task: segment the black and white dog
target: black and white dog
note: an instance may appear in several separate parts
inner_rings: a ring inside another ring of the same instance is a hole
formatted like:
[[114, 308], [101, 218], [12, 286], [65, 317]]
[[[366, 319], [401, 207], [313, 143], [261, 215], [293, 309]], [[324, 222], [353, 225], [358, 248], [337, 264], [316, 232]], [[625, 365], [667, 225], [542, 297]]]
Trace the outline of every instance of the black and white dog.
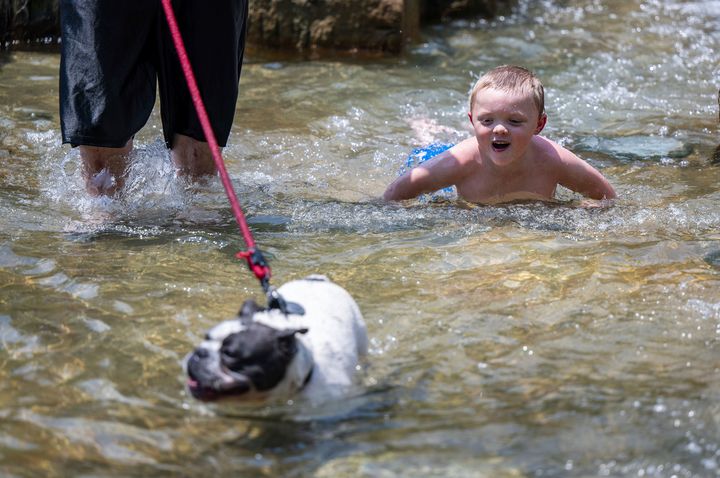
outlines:
[[287, 315], [277, 308], [264, 309], [251, 300], [244, 302], [237, 318], [220, 323], [208, 331], [205, 341], [186, 357], [185, 366], [188, 377], [188, 389], [195, 398], [206, 401], [229, 398], [242, 401], [279, 404], [296, 397], [303, 397], [313, 404], [344, 396], [355, 384], [355, 378], [362, 359], [367, 352], [367, 335], [364, 320], [356, 303], [347, 291], [320, 275], [313, 275], [303, 279], [286, 283], [276, 291], [291, 306], [287, 310]]

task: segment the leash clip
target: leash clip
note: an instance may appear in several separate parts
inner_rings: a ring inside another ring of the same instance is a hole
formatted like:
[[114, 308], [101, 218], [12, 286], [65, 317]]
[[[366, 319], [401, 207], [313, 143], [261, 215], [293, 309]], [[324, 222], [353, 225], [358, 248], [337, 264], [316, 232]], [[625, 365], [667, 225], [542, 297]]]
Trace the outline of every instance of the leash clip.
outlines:
[[267, 262], [262, 253], [259, 249], [252, 248], [245, 251], [241, 251], [236, 254], [237, 258], [246, 260], [250, 269], [258, 279], [267, 297], [268, 308], [280, 310], [286, 316], [290, 314], [297, 315], [305, 315], [305, 310], [301, 305], [294, 302], [287, 302], [277, 291], [277, 289], [269, 284], [270, 274], [270, 269]]
[[286, 301], [278, 292], [276, 288], [272, 286], [270, 286], [267, 293], [267, 301], [269, 309], [278, 309], [286, 316], [290, 314], [297, 315], [304, 315], [306, 310], [298, 303]]
[[270, 287], [269, 282], [271, 272], [267, 261], [260, 250], [255, 248], [251, 248], [246, 251], [241, 251], [236, 254], [236, 258], [246, 260], [249, 268], [260, 282], [264, 292], [268, 293]]

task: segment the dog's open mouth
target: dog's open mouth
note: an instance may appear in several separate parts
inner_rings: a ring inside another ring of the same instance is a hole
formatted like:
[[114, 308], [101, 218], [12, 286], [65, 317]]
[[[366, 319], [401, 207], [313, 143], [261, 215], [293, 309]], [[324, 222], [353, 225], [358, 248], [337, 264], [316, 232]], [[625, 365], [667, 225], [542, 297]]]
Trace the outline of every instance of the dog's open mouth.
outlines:
[[191, 360], [187, 369], [188, 375], [186, 384], [188, 389], [194, 398], [204, 401], [213, 401], [226, 397], [237, 396], [245, 394], [251, 390], [251, 386], [246, 377], [242, 376], [233, 377], [232, 375], [224, 372], [210, 371], [200, 364], [199, 360]]
[[190, 392], [194, 398], [203, 401], [213, 401], [218, 399], [219, 397], [218, 393], [210, 388], [204, 387], [196, 380], [189, 378], [187, 381], [187, 387]]
[[233, 381], [226, 381], [219, 379], [208, 385], [205, 385], [198, 381], [192, 378], [188, 378], [187, 383], [188, 389], [194, 398], [203, 401], [214, 401], [222, 398], [243, 395], [250, 391], [251, 387], [247, 382]]
[[500, 152], [507, 150], [510, 146], [510, 142], [505, 140], [496, 140], [492, 142], [492, 146], [493, 150]]

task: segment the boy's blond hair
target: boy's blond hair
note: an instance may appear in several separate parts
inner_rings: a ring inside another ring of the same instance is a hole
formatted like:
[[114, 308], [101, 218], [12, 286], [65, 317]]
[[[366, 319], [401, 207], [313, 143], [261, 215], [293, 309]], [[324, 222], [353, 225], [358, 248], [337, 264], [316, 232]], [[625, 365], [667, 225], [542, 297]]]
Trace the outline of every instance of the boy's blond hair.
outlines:
[[542, 84], [538, 78], [529, 70], [520, 66], [508, 65], [503, 65], [490, 70], [477, 81], [471, 91], [469, 110], [472, 112], [473, 105], [479, 91], [485, 89], [492, 88], [513, 93], [526, 94], [531, 95], [539, 112], [539, 118], [545, 114], [544, 103], [544, 89]]

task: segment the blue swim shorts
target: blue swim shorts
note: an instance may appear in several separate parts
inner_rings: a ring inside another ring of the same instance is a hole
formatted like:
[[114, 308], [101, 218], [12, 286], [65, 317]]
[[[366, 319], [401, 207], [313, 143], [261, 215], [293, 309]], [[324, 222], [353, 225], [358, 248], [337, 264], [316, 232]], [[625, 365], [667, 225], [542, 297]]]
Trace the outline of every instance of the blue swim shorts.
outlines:
[[[421, 164], [454, 146], [453, 144], [435, 143], [426, 146], [413, 149], [406, 159], [405, 165], [400, 170], [401, 175], [407, 171]], [[457, 195], [454, 186], [450, 186], [429, 194], [424, 194], [418, 197], [421, 201], [446, 200], [456, 199]]]

